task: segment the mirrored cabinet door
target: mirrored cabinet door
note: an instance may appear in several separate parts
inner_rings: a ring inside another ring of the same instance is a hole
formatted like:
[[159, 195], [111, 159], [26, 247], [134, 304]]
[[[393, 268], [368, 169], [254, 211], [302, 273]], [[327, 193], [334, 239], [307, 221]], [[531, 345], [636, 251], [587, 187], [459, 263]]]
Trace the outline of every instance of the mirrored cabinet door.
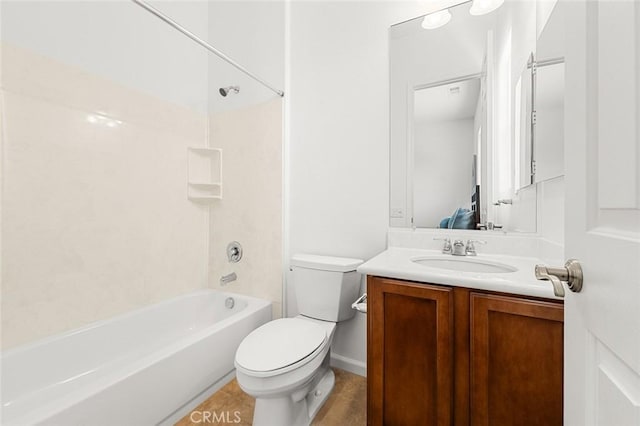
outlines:
[[534, 86], [535, 90], [534, 103], [535, 118], [534, 129], [534, 146], [535, 182], [540, 182], [564, 175], [564, 66], [564, 29], [563, 4], [556, 4], [549, 17], [537, 42], [535, 60]]

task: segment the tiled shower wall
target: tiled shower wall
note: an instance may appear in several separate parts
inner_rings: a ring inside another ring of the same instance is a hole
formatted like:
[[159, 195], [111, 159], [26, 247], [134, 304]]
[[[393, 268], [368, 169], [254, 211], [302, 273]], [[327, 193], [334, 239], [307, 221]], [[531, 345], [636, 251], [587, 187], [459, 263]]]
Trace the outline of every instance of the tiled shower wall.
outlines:
[[186, 147], [207, 145], [207, 115], [137, 91], [80, 69], [21, 48], [2, 44], [2, 169], [3, 199], [2, 232], [2, 347], [8, 348], [207, 286], [208, 207], [190, 202], [186, 197]]
[[[222, 174], [223, 188], [223, 199], [212, 204], [210, 219], [210, 273], [211, 287], [262, 298], [272, 301], [274, 318], [281, 317], [282, 299], [282, 100], [278, 99], [226, 112], [212, 114], [210, 120], [210, 138], [212, 146], [223, 150]], [[243, 245], [244, 255], [239, 263], [231, 263], [227, 260], [226, 251], [227, 243], [237, 241]], [[239, 278], [226, 286], [220, 285], [220, 276], [235, 272]]]

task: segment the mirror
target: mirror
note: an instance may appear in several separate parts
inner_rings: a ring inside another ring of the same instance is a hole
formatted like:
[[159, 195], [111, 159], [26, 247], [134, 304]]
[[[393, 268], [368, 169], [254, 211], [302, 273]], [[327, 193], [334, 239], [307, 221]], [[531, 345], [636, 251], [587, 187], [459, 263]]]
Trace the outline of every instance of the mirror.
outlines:
[[535, 183], [534, 173], [533, 150], [533, 120], [532, 122], [534, 108], [533, 103], [533, 96], [534, 86], [532, 69], [535, 55], [531, 54], [528, 62], [521, 72], [515, 88], [514, 115], [515, 119], [514, 144], [514, 160], [515, 158], [514, 168], [515, 188], [518, 190]]
[[564, 151], [564, 39], [562, 7], [556, 3], [538, 25], [544, 27], [537, 41], [536, 54], [532, 53], [526, 67], [521, 73], [516, 90], [515, 112], [517, 128], [514, 141], [516, 166], [516, 189], [521, 189], [530, 185], [558, 177], [563, 175]]
[[475, 216], [479, 211], [473, 202], [478, 184], [478, 144], [473, 141], [480, 141], [483, 121], [483, 106], [481, 102], [481, 75], [475, 75], [414, 90], [413, 97], [414, 106], [413, 111], [413, 214], [414, 226], [430, 228], [448, 228], [452, 212], [459, 207], [469, 205], [469, 196], [472, 195], [471, 207], [464, 223], [457, 226], [474, 229], [480, 218]]
[[537, 42], [534, 75], [533, 73], [535, 95], [533, 99], [533, 106], [535, 119], [533, 125], [533, 138], [534, 182], [540, 182], [564, 175], [564, 44], [564, 20], [562, 14], [563, 5], [556, 3]]
[[451, 16], [447, 24], [435, 29], [425, 29], [422, 22], [433, 21], [433, 13], [391, 26], [389, 34], [390, 47], [390, 227], [482, 229], [488, 225], [507, 223], [511, 211], [533, 217], [532, 221], [518, 220], [532, 226], [517, 226], [520, 231], [535, 232], [535, 202], [517, 208], [511, 204], [520, 185], [516, 172], [520, 173], [518, 145], [514, 145], [515, 136], [522, 133], [524, 144], [530, 140], [527, 130], [521, 127], [516, 103], [524, 105], [531, 100], [517, 94], [525, 83], [518, 80], [523, 69], [527, 69], [530, 52], [535, 51], [536, 35], [536, 2], [506, 2], [495, 11], [479, 16], [470, 14], [472, 3], [468, 2], [447, 9]]

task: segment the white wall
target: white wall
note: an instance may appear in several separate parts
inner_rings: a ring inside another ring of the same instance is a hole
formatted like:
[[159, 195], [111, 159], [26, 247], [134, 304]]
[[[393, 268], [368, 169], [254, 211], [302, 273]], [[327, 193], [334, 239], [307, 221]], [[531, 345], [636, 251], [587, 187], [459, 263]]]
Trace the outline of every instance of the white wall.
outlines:
[[[281, 1], [261, 1], [213, 1], [209, 2], [208, 19], [209, 24], [208, 35], [210, 43], [254, 74], [279, 90], [284, 90], [285, 68], [285, 3]], [[279, 97], [275, 93], [220, 59], [214, 55], [209, 55], [208, 59], [210, 82], [209, 111], [214, 113], [236, 109], [265, 102]], [[232, 85], [240, 86], [240, 93], [223, 97], [218, 93], [219, 88]]]
[[417, 123], [414, 132], [414, 183], [413, 187], [414, 195], [414, 225], [420, 227], [437, 228], [441, 220], [452, 215], [456, 208], [461, 207], [470, 209], [472, 188], [472, 169], [474, 146], [474, 119], [452, 121]]
[[[564, 187], [564, 175], [541, 182], [536, 185], [538, 189], [538, 233], [542, 238], [560, 248], [564, 247], [564, 200], [565, 196]], [[561, 258], [556, 260], [562, 261]]]
[[[289, 109], [290, 205], [290, 253], [298, 252], [355, 257], [367, 259], [385, 249], [389, 199], [389, 169], [388, 116], [389, 112], [388, 29], [390, 25], [427, 12], [424, 4], [385, 1], [380, 2], [293, 2], [290, 11], [290, 60], [288, 94]], [[344, 357], [363, 374], [366, 357], [366, 316], [358, 313], [356, 318], [338, 326], [332, 351], [335, 356]], [[288, 317], [297, 314], [295, 302], [295, 283], [287, 278]]]
[[[207, 109], [207, 54], [205, 50], [138, 6], [128, 1], [3, 1], [1, 35], [3, 41], [19, 46], [83, 69], [90, 73], [106, 78], [169, 102], [195, 109], [204, 113]], [[208, 25], [207, 14], [208, 3], [201, 1], [151, 1], [150, 3], [197, 34], [206, 38]]]

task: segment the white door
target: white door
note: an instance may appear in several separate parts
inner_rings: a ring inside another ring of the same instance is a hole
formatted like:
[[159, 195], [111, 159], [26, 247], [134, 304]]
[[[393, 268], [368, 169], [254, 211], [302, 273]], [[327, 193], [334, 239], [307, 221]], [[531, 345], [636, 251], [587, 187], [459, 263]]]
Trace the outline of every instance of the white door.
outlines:
[[565, 292], [565, 425], [574, 426], [640, 426], [640, 90], [640, 2], [636, 0], [608, 1], [583, 0], [578, 2], [570, 1], [567, 20], [565, 177], [566, 189], [566, 257], [580, 259], [584, 275], [583, 290], [579, 293]]

